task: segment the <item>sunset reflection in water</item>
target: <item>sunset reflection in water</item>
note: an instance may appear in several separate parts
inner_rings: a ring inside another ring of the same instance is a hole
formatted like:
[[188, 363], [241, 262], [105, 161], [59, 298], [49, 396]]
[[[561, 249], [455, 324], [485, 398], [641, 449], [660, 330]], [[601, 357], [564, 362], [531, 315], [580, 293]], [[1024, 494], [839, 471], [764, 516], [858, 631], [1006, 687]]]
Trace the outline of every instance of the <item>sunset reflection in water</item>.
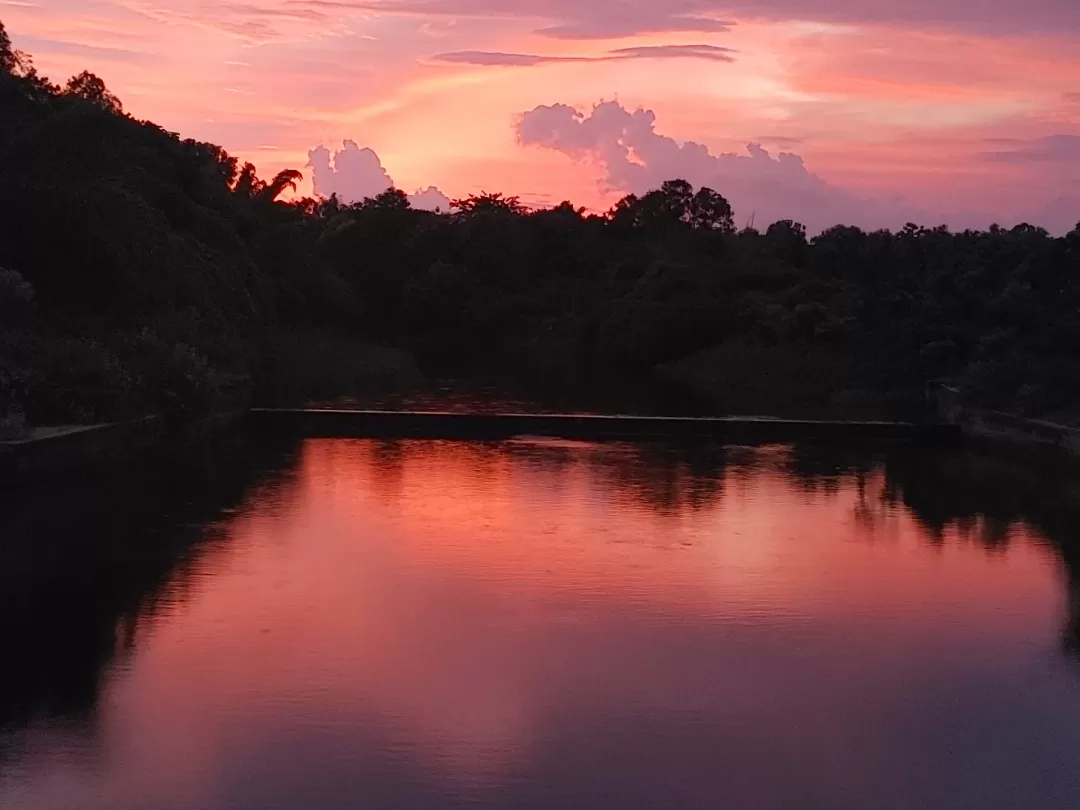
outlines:
[[308, 440], [280, 474], [252, 487], [237, 508], [203, 523], [204, 539], [130, 619], [130, 640], [108, 665], [90, 711], [76, 726], [46, 709], [0, 734], [0, 807], [138, 810], [142, 808], [549, 807], [1066, 807], [1080, 804], [1080, 679], [1061, 647], [1068, 632], [1069, 561], [1035, 527], [966, 508], [963, 492], [930, 494], [919, 461], [893, 463], [873, 455], [774, 448], [683, 448], [522, 440], [506, 443]]

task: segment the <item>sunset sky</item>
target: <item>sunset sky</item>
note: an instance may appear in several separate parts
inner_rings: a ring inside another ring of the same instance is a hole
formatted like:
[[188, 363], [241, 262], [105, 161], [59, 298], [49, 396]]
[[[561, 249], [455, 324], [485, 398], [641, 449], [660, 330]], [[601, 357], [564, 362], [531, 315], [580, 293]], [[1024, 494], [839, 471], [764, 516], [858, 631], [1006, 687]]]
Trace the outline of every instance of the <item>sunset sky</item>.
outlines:
[[305, 192], [312, 192], [309, 152], [324, 145], [320, 188], [369, 195], [390, 181], [409, 192], [434, 186], [452, 198], [483, 190], [516, 194], [535, 206], [568, 200], [602, 210], [624, 193], [643, 191], [677, 175], [731, 197], [739, 225], [794, 217], [817, 229], [841, 221], [867, 226], [899, 226], [908, 220], [959, 227], [1032, 221], [1062, 233], [1080, 221], [1080, 2], [1071, 0], [621, 0], [0, 0], [0, 16], [15, 42], [55, 82], [87, 68], [103, 77], [131, 113], [188, 136], [218, 143], [268, 174], [289, 166], [305, 170]]

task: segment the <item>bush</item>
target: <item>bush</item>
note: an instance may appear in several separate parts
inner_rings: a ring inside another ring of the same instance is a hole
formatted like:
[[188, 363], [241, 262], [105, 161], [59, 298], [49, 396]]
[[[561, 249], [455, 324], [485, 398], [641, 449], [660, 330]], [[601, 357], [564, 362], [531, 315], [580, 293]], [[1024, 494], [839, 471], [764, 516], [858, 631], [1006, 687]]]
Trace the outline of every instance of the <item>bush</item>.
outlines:
[[0, 324], [7, 326], [23, 323], [30, 313], [34, 296], [34, 290], [31, 284], [18, 272], [0, 267]]
[[657, 375], [661, 380], [706, 398], [715, 404], [719, 413], [752, 413], [794, 417], [831, 416], [838, 410], [852, 409], [862, 412], [882, 403], [882, 397], [860, 389], [855, 383], [864, 377], [845, 354], [805, 344], [766, 346], [729, 341], [711, 349], [658, 368]]
[[116, 355], [97, 342], [80, 338], [36, 338], [32, 343], [30, 372], [26, 381], [26, 417], [34, 424], [86, 423], [114, 420], [125, 415], [125, 407], [132, 384], [131, 378]]
[[21, 438], [27, 433], [27, 426], [25, 414], [19, 405], [14, 405], [0, 413], [0, 441], [8, 441]]
[[275, 341], [272, 351], [263, 395], [275, 401], [292, 403], [315, 399], [327, 399], [375, 391], [401, 391], [414, 389], [425, 382], [412, 354], [401, 350], [375, 346], [327, 332], [292, 332], [280, 335]]
[[118, 341], [117, 348], [124, 358], [131, 377], [136, 403], [140, 410], [147, 412], [159, 411], [205, 413], [213, 407], [220, 394], [220, 377], [203, 355], [187, 343], [170, 343], [149, 328], [126, 336]]
[[301, 319], [335, 323], [345, 326], [357, 327], [362, 316], [362, 307], [351, 286], [345, 279], [322, 267], [315, 266], [295, 275], [289, 280], [302, 301]]
[[24, 398], [29, 364], [25, 347], [20, 346], [26, 339], [22, 336], [9, 332], [0, 334], [0, 440], [18, 438], [25, 430], [26, 420], [22, 402]]

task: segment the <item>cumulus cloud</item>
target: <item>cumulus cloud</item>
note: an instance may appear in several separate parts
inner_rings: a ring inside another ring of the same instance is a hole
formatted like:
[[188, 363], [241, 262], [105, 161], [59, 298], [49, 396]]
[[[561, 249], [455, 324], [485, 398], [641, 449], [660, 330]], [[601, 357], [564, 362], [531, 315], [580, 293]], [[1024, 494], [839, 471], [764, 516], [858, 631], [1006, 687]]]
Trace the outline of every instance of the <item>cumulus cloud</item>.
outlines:
[[[332, 153], [327, 147], [321, 145], [310, 151], [308, 167], [312, 169], [314, 192], [324, 197], [335, 195], [342, 201], [351, 203], [374, 197], [395, 185], [375, 151], [369, 148], [360, 148], [354, 140], [344, 140], [342, 149]], [[450, 198], [433, 186], [409, 195], [410, 204], [417, 209], [447, 211], [450, 207]]]
[[451, 201], [446, 195], [437, 188], [433, 186], [429, 186], [428, 188], [417, 191], [408, 197], [412, 207], [423, 210], [447, 212], [450, 210]]
[[[758, 143], [749, 143], [741, 153], [713, 154], [706, 146], [690, 141], [681, 143], [656, 131], [656, 114], [641, 108], [631, 111], [616, 102], [602, 102], [586, 114], [568, 105], [540, 106], [519, 116], [515, 126], [519, 144], [555, 150], [574, 160], [593, 163], [603, 169], [602, 191], [642, 194], [678, 177], [698, 186], [708, 186], [722, 193], [732, 204], [739, 226], [753, 222], [759, 229], [784, 218], [802, 222], [813, 234], [837, 224], [854, 225], [867, 229], [898, 228], [910, 222], [928, 225], [947, 223], [955, 229], [984, 228], [995, 222], [1007, 226], [1023, 222], [1037, 223], [1054, 233], [1066, 233], [1080, 220], [1080, 196], [1060, 196], [1062, 169], [1080, 169], [1080, 135], [1058, 135], [1027, 141], [1002, 141], [1011, 150], [989, 153], [989, 160], [1032, 164], [1056, 180], [1046, 185], [1046, 202], [1011, 211], [926, 211], [899, 199], [867, 199], [833, 184], [808, 169], [800, 155], [787, 151], [771, 152]], [[771, 136], [770, 143], [785, 140], [778, 136]]]
[[361, 149], [355, 141], [345, 140], [342, 149], [332, 154], [326, 146], [320, 146], [309, 152], [309, 166], [313, 171], [314, 189], [316, 193], [326, 197], [336, 194], [340, 199], [352, 202], [375, 196], [393, 186], [393, 181], [383, 166], [377, 154], [370, 148]]
[[551, 56], [528, 54], [479, 51], [462, 51], [443, 53], [430, 57], [434, 61], [456, 64], [465, 64], [481, 66], [528, 67], [547, 64], [616, 61], [638, 59], [658, 59], [691, 58], [732, 63], [734, 50], [723, 47], [704, 44], [681, 45], [638, 46], [615, 49], [602, 56]]
[[642, 109], [630, 111], [616, 101], [597, 104], [588, 115], [566, 105], [541, 106], [523, 114], [515, 125], [520, 144], [556, 150], [574, 159], [593, 161], [604, 169], [604, 191], [641, 194], [669, 179], [683, 178], [698, 186], [709, 185], [729, 198], [741, 224], [752, 220], [760, 226], [781, 219], [797, 219], [815, 232], [838, 223], [853, 224], [865, 227], [900, 227], [908, 221], [926, 221], [926, 214], [902, 203], [875, 202], [859, 198], [810, 172], [799, 155], [785, 151], [775, 156], [758, 144], [750, 143], [744, 153], [712, 154], [706, 146], [691, 141], [680, 143], [655, 131], [655, 113]]

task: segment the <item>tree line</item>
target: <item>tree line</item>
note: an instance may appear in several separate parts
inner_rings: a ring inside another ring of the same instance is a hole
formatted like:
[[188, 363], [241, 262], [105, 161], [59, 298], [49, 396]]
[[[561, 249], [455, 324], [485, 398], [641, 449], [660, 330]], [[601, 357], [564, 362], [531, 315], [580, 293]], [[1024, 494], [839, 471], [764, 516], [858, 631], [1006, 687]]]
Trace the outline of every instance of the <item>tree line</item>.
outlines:
[[99, 78], [85, 72], [59, 87], [38, 74], [29, 57], [15, 50], [0, 27], [0, 321], [0, 418], [10, 424], [98, 420], [138, 413], [213, 409], [232, 382], [279, 374], [281, 335], [318, 334], [409, 349], [427, 367], [559, 375], [613, 373], [654, 377], [722, 398], [734, 390], [758, 390], [764, 400], [809, 401], [835, 408], [852, 401], [914, 401], [929, 379], [949, 379], [983, 404], [1068, 420], [1080, 401], [1080, 226], [1062, 238], [1033, 225], [960, 232], [917, 226], [869, 232], [841, 224], [811, 238], [796, 221], [738, 230], [722, 190], [698, 189], [677, 178], [642, 196], [628, 195], [605, 214], [590, 214], [568, 202], [546, 209], [531, 209], [512, 196], [484, 193], [455, 201], [446, 214], [415, 210], [396, 188], [357, 203], [289, 196], [302, 175], [288, 170], [268, 180], [215, 145], [188, 139], [130, 115]]

